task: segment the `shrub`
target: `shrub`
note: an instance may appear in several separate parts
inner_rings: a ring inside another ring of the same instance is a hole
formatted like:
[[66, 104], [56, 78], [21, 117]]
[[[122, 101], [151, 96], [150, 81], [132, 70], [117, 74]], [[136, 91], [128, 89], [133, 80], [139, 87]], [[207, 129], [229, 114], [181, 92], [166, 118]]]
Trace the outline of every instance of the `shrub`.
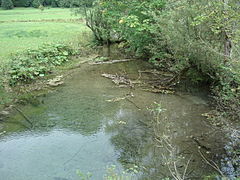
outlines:
[[13, 7], [13, 4], [12, 0], [2, 0], [1, 3], [2, 8], [8, 10], [9, 9], [13, 9], [14, 5]]
[[68, 46], [61, 44], [57, 44], [53, 45], [45, 45], [36, 50], [27, 50], [27, 52], [18, 55], [14, 57], [13, 58], [9, 66], [10, 85], [14, 85], [18, 83], [25, 82], [30, 82], [35, 79], [39, 77], [43, 77], [47, 74], [51, 73], [53, 67], [58, 66], [68, 61], [70, 56], [74, 54], [74, 53], [73, 49]]
[[32, 5], [34, 8], [39, 8], [39, 5], [40, 7], [43, 3], [43, 0], [33, 0]]

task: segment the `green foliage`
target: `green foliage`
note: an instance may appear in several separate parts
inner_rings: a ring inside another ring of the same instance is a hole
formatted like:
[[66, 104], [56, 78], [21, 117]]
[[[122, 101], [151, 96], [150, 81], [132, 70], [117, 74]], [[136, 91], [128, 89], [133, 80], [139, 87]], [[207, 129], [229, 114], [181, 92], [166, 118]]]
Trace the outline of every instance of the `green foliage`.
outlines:
[[2, 7], [5, 9], [11, 9], [14, 7], [32, 7], [37, 8], [41, 5], [45, 6], [60, 7], [68, 8], [73, 7], [91, 7], [94, 1], [95, 0], [2, 0]]
[[128, 172], [117, 173], [116, 166], [113, 165], [107, 168], [106, 176], [105, 174], [104, 179], [105, 180], [131, 180], [135, 179], [133, 174], [135, 173], [136, 174], [139, 172], [136, 169], [132, 168], [127, 171], [132, 171], [132, 174], [126, 173]]
[[69, 61], [69, 57], [74, 54], [74, 51], [68, 46], [61, 44], [56, 44], [54, 45], [45, 45], [40, 48], [36, 50], [29, 50], [25, 53], [14, 57], [10, 63], [9, 67], [10, 67], [9, 73], [10, 79], [10, 85], [14, 85], [21, 82], [31, 82], [31, 81], [36, 79], [39, 77], [43, 77], [47, 74], [51, 73], [51, 70], [56, 66], [62, 65], [64, 63], [68, 61]]
[[12, 0], [2, 0], [1, 2], [1, 6], [3, 9], [10, 10], [8, 9], [13, 9], [14, 5], [13, 7], [13, 3]]
[[216, 75], [214, 76], [215, 80], [215, 86], [213, 86], [213, 90], [212, 90], [215, 96], [215, 100], [217, 105], [218, 110], [223, 113], [222, 114], [226, 118], [234, 120], [239, 120], [240, 118], [240, 74], [239, 70], [240, 66], [238, 63], [234, 67], [233, 64], [226, 65], [224, 64], [220, 64], [218, 69], [216, 71]]
[[42, 4], [43, 6], [43, 2], [45, 1], [41, 0], [33, 0], [32, 5], [32, 7], [37, 8], [39, 8]]
[[98, 0], [91, 11], [95, 12], [86, 17], [93, 22], [95, 28], [91, 28], [94, 34], [100, 34], [101, 38], [95, 38], [106, 43], [109, 39], [111, 40], [117, 37], [121, 41], [125, 41], [130, 52], [134, 52], [136, 56], [148, 59], [160, 68], [166, 69], [182, 75], [182, 73], [195, 83], [198, 83], [206, 81], [211, 83], [213, 91], [216, 97], [220, 110], [228, 112], [240, 112], [236, 109], [240, 109], [239, 86], [240, 72], [239, 74], [240, 30], [240, 10], [239, 1], [235, 0], [224, 1], [186, 0], [177, 1], [173, 0], [149, 0], [145, 1], [135, 0], [124, 0], [120, 1], [116, 0]]
[[58, 2], [57, 0], [52, 0], [51, 3], [51, 7], [59, 7]]
[[78, 169], [76, 173], [80, 178], [80, 180], [91, 180], [92, 174], [88, 172], [87, 174], [84, 173], [79, 170]]
[[[89, 40], [91, 39], [91, 31], [85, 26], [84, 22], [79, 21], [78, 20], [82, 16], [72, 16], [72, 12], [68, 9], [58, 8], [50, 8], [52, 9], [45, 8], [43, 14], [39, 9], [31, 8], [16, 8], [10, 11], [0, 10], [0, 14], [1, 20], [5, 22], [1, 23], [0, 34], [1, 39], [0, 48], [0, 57], [1, 61], [0, 64], [7, 62], [10, 58], [11, 54], [15, 54], [24, 51], [28, 49], [35, 49], [45, 43], [61, 43], [66, 44], [73, 43], [77, 44], [84, 39]], [[83, 31], [86, 34], [82, 35]], [[76, 23], [77, 20], [79, 23]]]

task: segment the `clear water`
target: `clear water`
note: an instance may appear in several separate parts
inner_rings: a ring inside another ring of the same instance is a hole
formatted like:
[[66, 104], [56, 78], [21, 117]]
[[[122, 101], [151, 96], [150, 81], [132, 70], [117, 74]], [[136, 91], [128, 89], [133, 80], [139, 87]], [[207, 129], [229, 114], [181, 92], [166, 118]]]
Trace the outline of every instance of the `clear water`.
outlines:
[[[189, 171], [192, 179], [199, 179], [203, 175], [213, 171], [202, 160], [198, 152], [198, 146], [189, 136], [200, 137], [205, 146], [210, 148], [216, 146], [217, 140], [206, 120], [201, 114], [208, 112], [210, 109], [204, 96], [197, 96], [182, 92], [172, 95], [155, 94], [143, 91], [139, 88], [118, 88], [108, 79], [101, 77], [101, 73], [126, 74], [132, 79], [138, 79], [138, 69], [145, 70], [151, 68], [149, 64], [142, 62], [126, 62], [117, 64], [94, 66], [83, 65], [67, 78], [64, 85], [44, 97], [39, 98], [39, 104], [30, 104], [19, 108], [30, 118], [34, 125], [33, 129], [29, 130], [24, 126], [30, 126], [18, 112], [5, 121], [0, 123], [0, 131], [6, 131], [0, 138], [0, 180], [74, 180], [81, 179], [75, 172], [79, 170], [84, 173], [89, 172], [93, 174], [92, 179], [100, 180], [104, 178], [107, 166], [116, 165], [116, 171], [121, 172], [133, 167], [138, 170], [137, 179], [160, 179], [171, 175], [163, 161], [163, 152], [156, 140], [156, 134], [169, 136], [173, 144], [187, 159], [192, 156]], [[147, 109], [153, 106], [154, 102], [160, 103], [162, 108], [166, 109], [161, 115], [160, 122], [156, 123]], [[131, 92], [135, 95], [131, 99], [136, 105], [126, 100], [122, 100], [118, 102], [106, 102], [110, 99], [124, 96]], [[179, 167], [181, 172], [184, 167]], [[140, 111], [135, 105], [141, 108]]]

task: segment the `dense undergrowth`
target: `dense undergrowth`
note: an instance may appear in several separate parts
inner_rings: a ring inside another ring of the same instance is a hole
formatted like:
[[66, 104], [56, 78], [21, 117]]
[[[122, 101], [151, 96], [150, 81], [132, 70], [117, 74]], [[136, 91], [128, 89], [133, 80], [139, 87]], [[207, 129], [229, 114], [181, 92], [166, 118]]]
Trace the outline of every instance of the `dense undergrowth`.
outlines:
[[239, 56], [240, 48], [239, 44], [240, 40], [239, 22], [240, 18], [239, 12], [240, 8], [238, 1], [235, 0], [218, 2], [207, 2], [203, 0], [196, 0], [192, 1], [186, 0], [177, 1], [171, 0], [151, 0], [143, 1], [137, 0], [133, 1], [127, 0], [119, 1], [113, 0], [109, 1], [101, 0], [97, 0], [94, 7], [85, 11], [87, 24], [93, 32], [97, 41], [101, 43], [122, 42], [122, 46], [130, 53], [138, 57], [147, 59], [158, 67], [186, 77], [193, 83], [205, 83], [210, 84], [210, 88], [215, 100], [215, 104], [218, 110], [225, 116], [233, 120], [239, 120], [240, 98], [240, 60]]
[[30, 82], [40, 77], [43, 77], [51, 72], [54, 67], [61, 65], [66, 62], [69, 61], [69, 57], [75, 54], [74, 50], [70, 47], [66, 45], [60, 44], [54, 44], [52, 45], [45, 45], [36, 50], [27, 50], [25, 53], [14, 56], [9, 64], [9, 72], [8, 70], [9, 81], [10, 85], [15, 85], [19, 83], [25, 82]]
[[18, 86], [19, 85], [23, 85], [27, 83], [33, 83], [34, 81], [52, 73], [55, 68], [62, 65], [70, 60], [72, 56], [76, 55], [77, 53], [76, 49], [75, 49], [69, 45], [61, 44], [46, 44], [41, 46], [37, 49], [30, 49], [24, 52], [14, 55], [9, 62], [2, 65], [1, 69], [0, 88], [0, 92], [1, 104], [3, 105], [7, 103], [11, 102], [11, 96], [12, 96], [10, 92], [12, 91], [10, 87]]

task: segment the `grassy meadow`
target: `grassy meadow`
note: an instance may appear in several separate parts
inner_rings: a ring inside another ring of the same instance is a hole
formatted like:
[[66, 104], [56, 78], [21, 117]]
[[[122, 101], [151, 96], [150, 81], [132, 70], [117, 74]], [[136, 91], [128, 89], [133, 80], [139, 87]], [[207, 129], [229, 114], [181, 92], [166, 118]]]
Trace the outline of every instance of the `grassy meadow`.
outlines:
[[75, 16], [70, 9], [56, 8], [46, 8], [42, 11], [38, 9], [30, 8], [16, 8], [12, 10], [4, 10], [0, 9], [0, 62], [1, 64], [8, 61], [9, 57], [12, 55], [30, 48], [31, 49], [35, 49], [39, 46], [45, 43], [55, 43], [60, 42], [65, 43], [72, 42], [80, 38], [80, 34], [85, 31], [89, 31], [81, 19], [81, 16]]

